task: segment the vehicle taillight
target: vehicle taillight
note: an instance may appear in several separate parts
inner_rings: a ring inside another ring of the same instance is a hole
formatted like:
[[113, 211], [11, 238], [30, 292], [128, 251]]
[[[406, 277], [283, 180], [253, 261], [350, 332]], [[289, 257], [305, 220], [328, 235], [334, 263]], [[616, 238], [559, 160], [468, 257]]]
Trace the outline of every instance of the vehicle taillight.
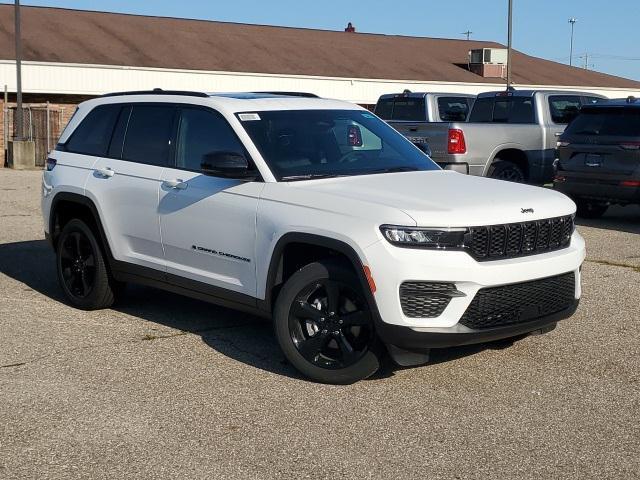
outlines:
[[566, 177], [561, 175], [556, 175], [554, 178], [554, 182], [557, 183], [565, 182], [566, 181]]
[[348, 126], [348, 146], [359, 147], [363, 146], [363, 143], [361, 131], [359, 127], [354, 125]]
[[48, 171], [52, 171], [55, 167], [57, 163], [57, 162], [55, 159], [51, 158], [47, 158], [46, 163], [46, 170]]
[[620, 144], [621, 147], [626, 150], [639, 150], [640, 148], [640, 142], [625, 142]]
[[640, 187], [640, 181], [638, 180], [626, 180], [621, 182], [620, 181], [620, 185], [626, 187]]
[[466, 153], [466, 146], [464, 134], [462, 130], [458, 129], [449, 129], [448, 134], [448, 154], [462, 154]]

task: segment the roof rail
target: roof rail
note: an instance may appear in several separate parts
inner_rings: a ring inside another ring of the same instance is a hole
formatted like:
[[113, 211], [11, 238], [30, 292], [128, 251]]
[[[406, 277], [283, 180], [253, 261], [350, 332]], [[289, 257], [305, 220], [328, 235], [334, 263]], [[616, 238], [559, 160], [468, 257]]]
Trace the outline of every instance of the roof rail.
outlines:
[[100, 96], [103, 97], [121, 96], [136, 95], [146, 95], [150, 94], [157, 95], [168, 95], [185, 96], [202, 97], [207, 98], [210, 96], [206, 93], [202, 92], [191, 91], [171, 90], [164, 90], [159, 88], [155, 88], [152, 90], [130, 91], [108, 93]]
[[257, 92], [252, 93], [261, 94], [275, 95], [286, 96], [300, 97], [311, 98], [319, 98], [319, 96], [315, 94], [306, 92], [301, 92], [281, 91], [261, 91]]

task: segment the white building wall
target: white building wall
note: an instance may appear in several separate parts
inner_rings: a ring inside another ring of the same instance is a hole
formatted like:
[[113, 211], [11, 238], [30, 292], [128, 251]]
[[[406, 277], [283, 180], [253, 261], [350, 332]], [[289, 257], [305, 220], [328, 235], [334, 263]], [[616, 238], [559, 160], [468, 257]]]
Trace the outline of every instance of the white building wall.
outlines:
[[[45, 62], [23, 62], [23, 91], [32, 93], [98, 95], [114, 91], [145, 90], [156, 88], [213, 92], [256, 91], [302, 91], [314, 93], [323, 97], [339, 99], [364, 104], [373, 104], [381, 94], [399, 92], [407, 89], [418, 91], [476, 93], [504, 88], [504, 81], [491, 84], [346, 78], [228, 72], [152, 68], [120, 66], [53, 63]], [[533, 88], [579, 90], [601, 94], [610, 98], [625, 97], [629, 95], [640, 96], [639, 90], [570, 86], [513, 85], [517, 88]], [[16, 91], [15, 61], [0, 60], [0, 89], [6, 84], [9, 91]]]

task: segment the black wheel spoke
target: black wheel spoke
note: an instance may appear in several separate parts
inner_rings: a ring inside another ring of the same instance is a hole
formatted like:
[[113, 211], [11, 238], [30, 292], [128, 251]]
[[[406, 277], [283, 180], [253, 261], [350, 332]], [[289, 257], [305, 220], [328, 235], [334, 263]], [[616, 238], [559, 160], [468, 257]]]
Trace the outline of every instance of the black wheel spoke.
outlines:
[[325, 284], [325, 288], [327, 296], [327, 307], [329, 314], [338, 312], [339, 303], [340, 297], [340, 293], [338, 284], [330, 281]]
[[340, 331], [336, 339], [337, 342], [343, 357], [343, 363], [348, 364], [353, 361], [353, 359], [357, 356], [357, 352], [355, 352], [353, 348], [346, 337], [345, 337], [344, 333]]
[[327, 334], [322, 332], [315, 333], [316, 335], [307, 338], [299, 343], [298, 349], [302, 356], [306, 358], [309, 361], [314, 362], [325, 346], [329, 338]]
[[90, 253], [84, 261], [84, 265], [91, 268], [95, 267], [95, 258], [93, 254], [94, 253]]
[[90, 291], [91, 287], [88, 277], [87, 279], [87, 274], [83, 271], [80, 275], [81, 282], [82, 286], [83, 295], [86, 296]]
[[294, 303], [291, 312], [293, 315], [300, 319], [305, 319], [318, 320], [324, 316], [323, 312], [319, 310], [305, 301], [299, 301]]
[[358, 310], [353, 312], [340, 316], [341, 320], [342, 320], [345, 327], [356, 326], [363, 326], [369, 324], [369, 315], [365, 312], [361, 310]]

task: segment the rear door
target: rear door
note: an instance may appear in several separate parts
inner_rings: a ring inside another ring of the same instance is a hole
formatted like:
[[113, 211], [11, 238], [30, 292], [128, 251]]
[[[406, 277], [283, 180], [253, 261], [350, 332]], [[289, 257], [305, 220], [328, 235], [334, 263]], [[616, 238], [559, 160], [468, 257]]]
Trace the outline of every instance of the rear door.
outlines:
[[[256, 217], [259, 196], [264, 186], [263, 182], [226, 178], [204, 174], [203, 169], [213, 156], [230, 152], [248, 157], [244, 147], [227, 121], [221, 114], [209, 108], [184, 106], [181, 110], [175, 159], [175, 164], [162, 172], [159, 205], [160, 223], [168, 274], [187, 279], [187, 287], [214, 295], [223, 294], [218, 288], [224, 289], [226, 297], [230, 291], [255, 297], [256, 293], [255, 253]], [[234, 296], [234, 300], [241, 301], [243, 297]]]
[[640, 109], [636, 108], [612, 107], [608, 108], [596, 107], [591, 109], [587, 108], [570, 124], [562, 138], [562, 145], [559, 149], [559, 156], [562, 170], [629, 176], [637, 170], [640, 164]]
[[94, 197], [115, 260], [164, 272], [164, 257], [160, 236], [158, 209], [158, 195], [162, 170], [168, 165], [173, 149], [173, 139], [178, 109], [172, 105], [157, 103], [132, 103], [121, 107], [108, 152], [95, 163], [93, 173], [89, 178], [86, 186], [88, 194]]

